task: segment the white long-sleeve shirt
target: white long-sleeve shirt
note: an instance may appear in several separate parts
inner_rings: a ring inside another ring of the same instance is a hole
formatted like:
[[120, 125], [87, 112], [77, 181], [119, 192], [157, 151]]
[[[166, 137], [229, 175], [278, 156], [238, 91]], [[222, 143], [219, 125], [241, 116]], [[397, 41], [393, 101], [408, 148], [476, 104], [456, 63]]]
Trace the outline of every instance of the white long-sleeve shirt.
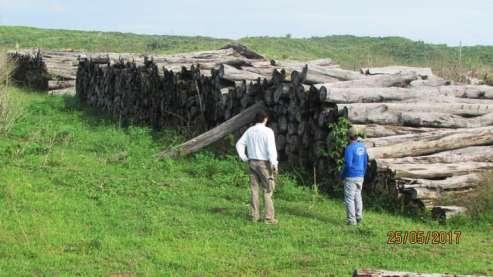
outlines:
[[267, 127], [262, 123], [258, 123], [248, 129], [247, 129], [235, 146], [240, 157], [243, 161], [247, 161], [251, 159], [269, 161], [273, 167], [278, 167], [277, 152], [274, 133], [271, 129]]

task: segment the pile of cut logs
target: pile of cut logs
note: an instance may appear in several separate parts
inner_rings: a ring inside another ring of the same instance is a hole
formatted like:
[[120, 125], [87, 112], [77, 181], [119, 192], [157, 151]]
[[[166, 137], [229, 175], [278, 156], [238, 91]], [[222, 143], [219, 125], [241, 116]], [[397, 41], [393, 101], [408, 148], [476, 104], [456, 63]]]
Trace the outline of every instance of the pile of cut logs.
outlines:
[[327, 125], [342, 115], [347, 116], [354, 126], [363, 130], [372, 160], [368, 176], [368, 190], [389, 195], [420, 207], [432, 207], [439, 204], [441, 197], [466, 193], [479, 184], [482, 173], [493, 168], [493, 86], [459, 85], [434, 75], [429, 68], [394, 66], [375, 68], [364, 68], [359, 72], [341, 69], [330, 58], [305, 62], [268, 60], [240, 45], [227, 45], [224, 49], [149, 58], [144, 55], [115, 53], [86, 53], [71, 51], [41, 51], [46, 68], [52, 80], [61, 80], [63, 85], [76, 79], [77, 95], [88, 104], [108, 112], [121, 121], [151, 124], [158, 129], [166, 125], [194, 127], [200, 131], [217, 127], [191, 142], [187, 142], [179, 152], [185, 154], [193, 152], [227, 134], [241, 129], [259, 107], [268, 109], [272, 118], [271, 127], [275, 130], [280, 157], [291, 164], [316, 168], [319, 173], [333, 172], [334, 162], [322, 153], [332, 150], [332, 144], [329, 140]]
[[[349, 119], [353, 125], [366, 133], [366, 144], [379, 172], [378, 185], [387, 184], [391, 186], [380, 190], [390, 192], [395, 191], [409, 202], [426, 207], [432, 207], [438, 204], [440, 199], [446, 196], [457, 196], [468, 192], [480, 183], [481, 174], [493, 168], [493, 86], [453, 85], [430, 74], [423, 80], [412, 81], [407, 87], [393, 87], [358, 85], [342, 82], [317, 86], [324, 86], [327, 90], [321, 97], [327, 101], [337, 104], [340, 109], [347, 109]], [[390, 67], [377, 69], [362, 69], [362, 72], [373, 73], [383, 78], [389, 74], [412, 72], [422, 77], [432, 73], [428, 70], [399, 67]], [[462, 209], [458, 207], [449, 211], [451, 215]], [[390, 179], [396, 182], [383, 182]]]
[[[320, 101], [319, 90], [306, 84], [310, 72], [306, 66], [299, 71], [278, 70], [268, 62], [262, 59], [252, 60], [228, 49], [215, 51], [196, 54], [192, 57], [183, 55], [166, 58], [169, 66], [171, 60], [176, 68], [181, 68], [176, 72], [160, 66], [165, 59], [147, 59], [130, 61], [124, 58], [115, 60], [98, 56], [81, 58], [77, 76], [77, 94], [81, 100], [99, 109], [107, 111], [122, 122], [149, 123], [158, 128], [169, 125], [189, 126], [196, 130], [204, 130], [209, 129], [229, 120], [247, 109], [252, 116], [257, 110], [255, 104], [262, 103], [262, 107], [268, 110], [271, 116], [270, 125], [276, 134], [278, 148], [280, 159], [296, 166], [318, 167], [323, 173], [331, 162], [322, 154], [328, 146], [328, 123], [335, 121], [338, 116], [337, 105]], [[258, 73], [253, 73], [255, 67], [250, 64], [269, 64], [272, 68], [271, 77], [266, 78]], [[226, 132], [235, 132], [246, 126], [244, 122], [240, 124], [234, 121]], [[194, 151], [182, 150], [183, 155]], [[179, 67], [178, 62], [187, 65]], [[228, 134], [223, 131], [220, 137]]]
[[28, 52], [21, 53], [15, 52], [9, 52], [7, 55], [9, 62], [14, 65], [11, 77], [15, 85], [31, 88], [37, 90], [48, 90], [48, 85], [49, 77], [46, 66], [41, 55], [39, 51], [32, 51]]

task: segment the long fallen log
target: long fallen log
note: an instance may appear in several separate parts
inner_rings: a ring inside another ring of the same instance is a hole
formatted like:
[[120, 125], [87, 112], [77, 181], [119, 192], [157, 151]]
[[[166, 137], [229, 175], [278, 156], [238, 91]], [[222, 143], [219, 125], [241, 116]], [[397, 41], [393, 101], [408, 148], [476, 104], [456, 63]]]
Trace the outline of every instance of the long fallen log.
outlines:
[[445, 274], [433, 273], [426, 273], [406, 272], [402, 272], [392, 271], [377, 269], [360, 269], [353, 272], [353, 277], [467, 277], [471, 275], [460, 275], [444, 273]]
[[338, 109], [347, 108], [349, 113], [349, 117], [355, 116], [366, 113], [370, 113], [374, 111], [379, 112], [408, 112], [439, 113], [449, 113], [454, 115], [469, 116], [475, 116], [484, 115], [489, 113], [493, 113], [493, 104], [483, 104], [479, 101], [478, 104], [454, 103], [450, 103], [446, 105], [442, 103], [414, 102], [410, 103], [362, 103], [340, 104], [338, 105]]
[[478, 186], [478, 185], [481, 180], [481, 175], [474, 173], [470, 173], [472, 174], [461, 175], [449, 177], [441, 180], [419, 179], [405, 178], [401, 178], [399, 188], [402, 190], [407, 190], [417, 188], [424, 188], [434, 190], [438, 190], [442, 191], [447, 190], [461, 190]]
[[380, 160], [378, 164], [379, 167], [388, 168], [396, 172], [396, 178], [430, 179], [445, 178], [459, 175], [463, 175], [474, 172], [493, 169], [493, 163], [489, 162], [460, 162], [452, 164], [448, 163], [439, 163], [417, 164], [410, 164], [398, 163], [400, 164], [389, 163], [384, 160]]
[[381, 161], [392, 164], [423, 164], [444, 163], [448, 163], [452, 164], [462, 162], [493, 162], [493, 146], [473, 146], [448, 151], [440, 152], [435, 154], [424, 156], [410, 157], [406, 157], [391, 159], [385, 159]]
[[418, 78], [415, 73], [410, 73], [406, 74], [382, 75], [373, 76], [362, 79], [356, 80], [333, 83], [323, 84], [318, 84], [314, 86], [318, 89], [323, 86], [328, 89], [333, 88], [366, 88], [371, 87], [375, 88], [392, 87], [396, 86], [399, 87], [407, 86], [410, 82]]
[[361, 73], [370, 75], [389, 74], [410, 73], [414, 73], [420, 76], [427, 78], [433, 76], [433, 74], [431, 68], [416, 67], [402, 66], [387, 66], [385, 67], [363, 68], [360, 69]]
[[443, 86], [450, 85], [453, 83], [449, 80], [447, 80], [440, 78], [436, 77], [434, 78], [429, 78], [425, 80], [417, 80], [413, 81], [410, 83], [410, 87], [415, 87], [432, 86], [434, 87], [439, 86]]
[[[385, 86], [374, 87], [361, 85], [361, 87], [342, 87], [342, 83], [350, 83], [349, 82], [340, 82], [332, 84], [319, 84], [314, 86], [318, 88], [326, 86], [326, 93], [321, 93], [320, 97], [322, 101], [333, 103], [359, 103], [382, 102], [430, 102], [430, 99], [432, 102], [463, 103], [483, 103], [492, 104], [491, 99], [493, 99], [493, 87], [487, 86], [451, 86], [402, 88]], [[371, 78], [384, 77], [389, 75], [376, 76]], [[361, 83], [367, 80], [358, 80], [353, 82], [359, 82]], [[490, 99], [489, 101], [483, 99]]]
[[368, 150], [370, 156], [375, 159], [392, 158], [397, 158], [409, 156], [421, 156], [470, 146], [487, 145], [493, 144], [493, 127], [482, 127], [480, 128], [474, 128], [451, 130], [438, 131], [427, 133], [386, 137], [366, 140], [365, 142], [369, 147], [373, 147]]
[[369, 124], [365, 125], [359, 124], [351, 124], [358, 130], [362, 130], [367, 138], [376, 138], [392, 136], [401, 135], [421, 133], [428, 132], [437, 131], [437, 129], [435, 128], [412, 127], [396, 125], [387, 125]]
[[258, 102], [237, 115], [214, 128], [182, 144], [170, 150], [163, 151], [159, 154], [159, 158], [183, 156], [193, 153], [217, 141], [225, 136], [238, 130], [248, 124], [252, 122], [256, 113], [266, 108], [264, 102]]

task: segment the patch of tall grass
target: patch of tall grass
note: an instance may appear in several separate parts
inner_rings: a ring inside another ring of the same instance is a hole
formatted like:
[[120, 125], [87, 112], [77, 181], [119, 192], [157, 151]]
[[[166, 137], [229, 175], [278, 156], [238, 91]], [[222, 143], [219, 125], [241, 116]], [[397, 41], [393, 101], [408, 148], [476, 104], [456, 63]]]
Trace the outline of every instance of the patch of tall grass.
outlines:
[[0, 50], [0, 135], [8, 132], [12, 127], [15, 122], [19, 117], [22, 113], [22, 109], [8, 94], [11, 69], [11, 65], [9, 63], [5, 51]]

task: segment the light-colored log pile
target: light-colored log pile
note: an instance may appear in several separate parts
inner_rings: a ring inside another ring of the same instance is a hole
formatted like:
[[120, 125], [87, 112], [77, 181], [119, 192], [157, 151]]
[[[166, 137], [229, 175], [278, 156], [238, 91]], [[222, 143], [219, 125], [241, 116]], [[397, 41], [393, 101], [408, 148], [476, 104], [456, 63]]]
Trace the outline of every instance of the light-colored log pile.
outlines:
[[[430, 69], [402, 67], [389, 67], [387, 68], [362, 69], [362, 72], [380, 79], [376, 82], [370, 82], [366, 79], [361, 80], [315, 85], [320, 88], [325, 87], [320, 96], [322, 101], [337, 103], [339, 110], [347, 110], [348, 117], [355, 127], [368, 135], [365, 142], [369, 148], [369, 154], [374, 161], [369, 186], [378, 191], [392, 192], [417, 206], [431, 208], [439, 203], [443, 197], [457, 197], [474, 189], [481, 181], [481, 174], [493, 169], [493, 86], [448, 85], [432, 75]], [[421, 81], [430, 80], [416, 85], [417, 80], [400, 82], [409, 84], [401, 87], [388, 87], [389, 83], [383, 80], [387, 77], [399, 75], [402, 77], [414, 75], [421, 76]], [[463, 209], [454, 209], [454, 214], [463, 211]]]

